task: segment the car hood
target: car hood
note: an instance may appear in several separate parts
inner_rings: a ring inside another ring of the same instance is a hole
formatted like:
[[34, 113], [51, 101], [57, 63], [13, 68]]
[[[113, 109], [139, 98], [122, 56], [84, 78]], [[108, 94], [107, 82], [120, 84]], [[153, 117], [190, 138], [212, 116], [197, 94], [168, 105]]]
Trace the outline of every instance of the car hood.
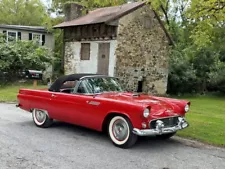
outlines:
[[183, 115], [185, 114], [184, 110], [184, 106], [188, 103], [190, 103], [187, 101], [174, 99], [163, 97], [159, 97], [148, 95], [141, 94], [127, 93], [105, 93], [98, 96], [101, 98], [109, 99], [111, 100], [135, 105], [136, 104], [137, 106], [150, 107], [153, 114], [152, 115], [156, 117], [157, 116], [168, 116]]

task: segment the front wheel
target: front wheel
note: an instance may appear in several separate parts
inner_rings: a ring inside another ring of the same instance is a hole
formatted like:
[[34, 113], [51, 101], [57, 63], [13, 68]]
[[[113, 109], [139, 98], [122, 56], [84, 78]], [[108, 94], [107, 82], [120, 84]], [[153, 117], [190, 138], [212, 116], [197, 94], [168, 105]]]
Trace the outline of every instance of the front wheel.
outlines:
[[108, 127], [108, 133], [111, 140], [115, 146], [122, 148], [128, 148], [132, 146], [136, 143], [137, 139], [137, 135], [133, 134], [132, 129], [133, 131], [133, 127], [132, 124], [128, 118], [126, 117], [118, 116], [114, 116], [110, 121]]
[[35, 125], [42, 128], [46, 128], [52, 125], [53, 121], [51, 118], [50, 119], [46, 111], [42, 110], [34, 109], [32, 112], [33, 122], [34, 120]]
[[176, 132], [172, 133], [160, 135], [155, 136], [160, 139], [165, 140], [170, 138], [176, 134]]

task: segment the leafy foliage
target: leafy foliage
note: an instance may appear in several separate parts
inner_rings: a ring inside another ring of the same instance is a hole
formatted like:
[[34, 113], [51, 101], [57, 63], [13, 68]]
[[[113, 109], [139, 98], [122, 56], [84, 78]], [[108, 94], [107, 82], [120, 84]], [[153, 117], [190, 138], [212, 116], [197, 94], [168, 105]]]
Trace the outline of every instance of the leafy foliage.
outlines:
[[21, 25], [36, 26], [43, 25], [44, 19], [47, 15], [44, 5], [42, 4], [40, 0], [1, 0], [0, 3], [0, 24], [4, 24]]
[[225, 37], [225, 0], [210, 0], [206, 1], [202, 0], [163, 0], [159, 1], [155, 0], [150, 0], [151, 4], [154, 10], [156, 10], [164, 21], [171, 36], [175, 44], [170, 53], [170, 65], [168, 89], [168, 93], [201, 93], [218, 90], [224, 92], [225, 90], [225, 79], [223, 74], [225, 70], [225, 50], [224, 46], [225, 40], [224, 35]]
[[221, 62], [218, 57], [215, 60], [213, 67], [211, 67], [211, 70], [209, 74], [209, 82], [210, 80], [209, 88], [211, 88], [213, 90], [218, 90], [224, 92], [225, 92], [225, 78], [224, 74], [225, 70], [225, 66], [224, 62]]
[[20, 41], [14, 42], [16, 41], [6, 43], [3, 39], [4, 38], [0, 38], [0, 72], [2, 73], [6, 72], [9, 76], [8, 77], [9, 79], [15, 77], [18, 73], [28, 69], [43, 70], [45, 70], [48, 64], [49, 65], [54, 60], [53, 58], [50, 50], [44, 47], [37, 45], [37, 43], [32, 41]]
[[194, 68], [193, 64], [190, 64], [190, 60], [184, 51], [177, 49], [171, 49], [170, 57], [170, 61], [169, 65], [170, 65], [169, 69], [168, 86], [168, 92], [177, 94], [180, 93], [188, 93], [195, 92], [196, 78], [196, 71]]

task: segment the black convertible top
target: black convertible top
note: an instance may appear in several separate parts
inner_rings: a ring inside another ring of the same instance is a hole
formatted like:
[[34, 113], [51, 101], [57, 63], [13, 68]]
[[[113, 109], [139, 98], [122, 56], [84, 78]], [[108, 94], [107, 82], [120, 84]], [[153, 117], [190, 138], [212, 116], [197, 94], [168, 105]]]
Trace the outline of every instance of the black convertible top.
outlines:
[[98, 74], [82, 73], [84, 74], [80, 73], [82, 74], [75, 74], [65, 75], [58, 78], [51, 86], [48, 90], [51, 91], [55, 92], [59, 92], [61, 87], [62, 86], [64, 82], [68, 81], [72, 81], [79, 80], [84, 77], [89, 76], [94, 76], [92, 77], [99, 76], [105, 76], [103, 75]]

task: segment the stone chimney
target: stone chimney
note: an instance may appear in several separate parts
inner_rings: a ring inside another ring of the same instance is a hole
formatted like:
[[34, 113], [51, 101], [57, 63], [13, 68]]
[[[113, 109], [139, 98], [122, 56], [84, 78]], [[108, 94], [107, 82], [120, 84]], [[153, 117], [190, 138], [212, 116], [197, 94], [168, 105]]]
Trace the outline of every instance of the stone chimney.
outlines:
[[64, 6], [65, 21], [70, 21], [75, 19], [81, 16], [82, 16], [82, 12], [84, 8], [85, 7], [76, 3], [72, 3], [72, 2], [70, 3], [66, 3]]

